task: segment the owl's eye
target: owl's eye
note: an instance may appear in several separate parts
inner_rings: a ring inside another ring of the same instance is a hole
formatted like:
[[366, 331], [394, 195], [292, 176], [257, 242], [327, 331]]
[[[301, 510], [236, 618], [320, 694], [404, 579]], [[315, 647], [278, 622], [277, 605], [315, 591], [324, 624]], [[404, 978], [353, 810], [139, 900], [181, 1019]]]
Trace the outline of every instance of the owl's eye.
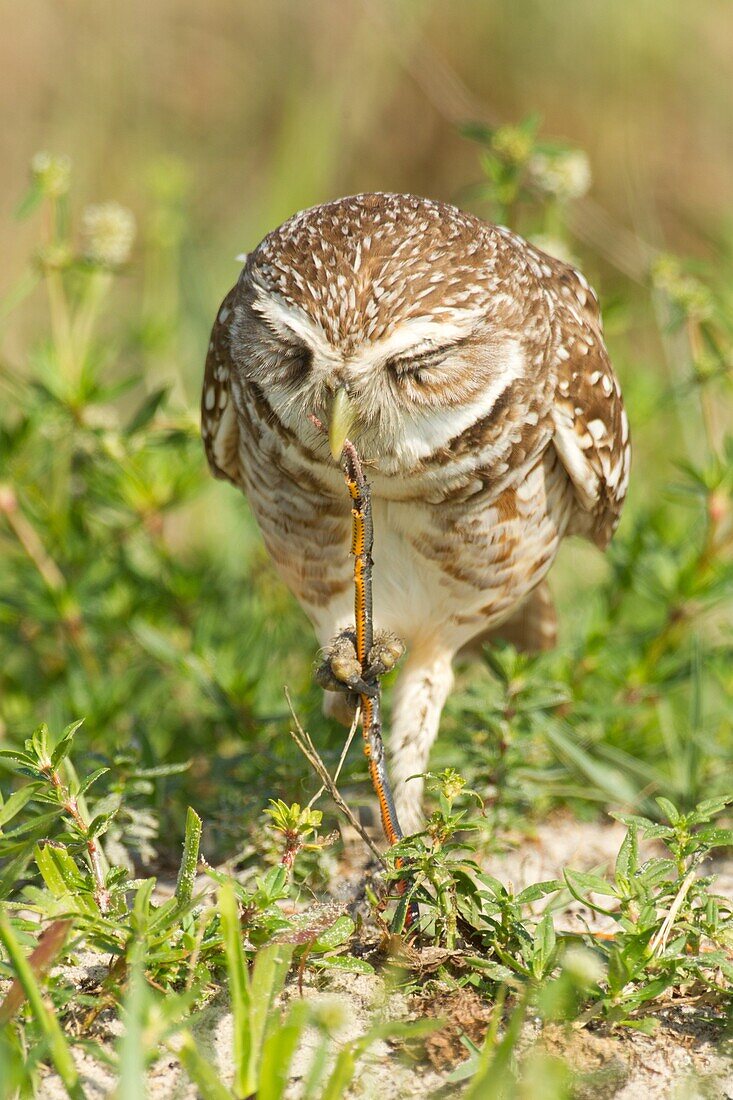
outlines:
[[387, 362], [388, 368], [400, 379], [407, 378], [419, 382], [425, 381], [429, 370], [440, 365], [445, 358], [449, 350], [449, 346], [429, 349], [424, 352], [408, 356], [397, 356], [390, 358]]
[[311, 367], [313, 355], [311, 349], [300, 343], [287, 345], [282, 349], [281, 363], [288, 382], [296, 383], [304, 379]]

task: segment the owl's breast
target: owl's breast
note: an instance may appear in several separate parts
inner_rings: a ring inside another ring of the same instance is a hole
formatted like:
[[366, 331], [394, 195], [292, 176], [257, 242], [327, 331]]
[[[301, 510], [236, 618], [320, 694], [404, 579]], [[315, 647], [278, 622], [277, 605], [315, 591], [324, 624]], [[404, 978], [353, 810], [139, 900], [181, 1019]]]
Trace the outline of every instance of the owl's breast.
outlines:
[[415, 501], [373, 499], [375, 536], [374, 601], [376, 623], [400, 634], [411, 644], [437, 633], [458, 646], [489, 626], [500, 624], [544, 577], [555, 557], [573, 510], [573, 490], [553, 448], [548, 448], [522, 481], [496, 494], [479, 494], [467, 501], [437, 504]]

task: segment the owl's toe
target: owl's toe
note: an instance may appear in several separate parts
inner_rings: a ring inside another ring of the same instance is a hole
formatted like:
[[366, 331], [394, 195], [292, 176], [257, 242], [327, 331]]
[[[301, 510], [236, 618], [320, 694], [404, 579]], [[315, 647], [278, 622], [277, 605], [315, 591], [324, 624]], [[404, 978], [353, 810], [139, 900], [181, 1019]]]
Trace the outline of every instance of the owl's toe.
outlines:
[[353, 630], [345, 630], [334, 639], [323, 651], [323, 658], [315, 669], [315, 680], [324, 690], [360, 694], [371, 694], [375, 688], [367, 683], [363, 677], [362, 668], [357, 656], [355, 644], [355, 635]]

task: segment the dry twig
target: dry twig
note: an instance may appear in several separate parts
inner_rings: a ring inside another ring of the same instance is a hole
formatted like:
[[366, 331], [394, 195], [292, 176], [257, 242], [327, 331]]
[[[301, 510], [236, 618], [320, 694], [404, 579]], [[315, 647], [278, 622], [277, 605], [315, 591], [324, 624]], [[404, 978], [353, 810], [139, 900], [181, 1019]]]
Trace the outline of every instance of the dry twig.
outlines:
[[351, 810], [336, 787], [309, 734], [303, 728], [295, 712], [287, 687], [285, 693], [289, 708], [296, 728], [290, 731], [291, 736], [300, 750], [308, 761], [336, 806], [339, 809], [382, 865], [386, 865], [384, 859], [366, 831]]

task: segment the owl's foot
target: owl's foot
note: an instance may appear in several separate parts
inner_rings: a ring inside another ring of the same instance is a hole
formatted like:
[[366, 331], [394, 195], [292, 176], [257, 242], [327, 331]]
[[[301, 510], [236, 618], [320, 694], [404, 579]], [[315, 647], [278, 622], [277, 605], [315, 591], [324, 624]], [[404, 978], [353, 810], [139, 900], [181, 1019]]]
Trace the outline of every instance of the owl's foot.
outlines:
[[328, 646], [324, 648], [322, 661], [315, 668], [315, 680], [324, 690], [342, 692], [349, 694], [369, 694], [373, 690], [364, 680], [361, 664], [356, 653], [356, 641], [355, 632], [351, 629], [346, 629], [336, 636]]
[[339, 634], [323, 652], [323, 659], [315, 670], [315, 679], [324, 690], [343, 692], [349, 694], [375, 695], [378, 678], [393, 669], [405, 651], [403, 642], [389, 631], [377, 631], [369, 657], [368, 667], [363, 671], [357, 656], [355, 631], [348, 628]]
[[405, 652], [405, 645], [395, 634], [387, 630], [381, 630], [376, 633], [373, 646], [369, 654], [369, 663], [364, 675], [365, 680], [370, 683], [375, 681], [380, 677], [393, 670]]

